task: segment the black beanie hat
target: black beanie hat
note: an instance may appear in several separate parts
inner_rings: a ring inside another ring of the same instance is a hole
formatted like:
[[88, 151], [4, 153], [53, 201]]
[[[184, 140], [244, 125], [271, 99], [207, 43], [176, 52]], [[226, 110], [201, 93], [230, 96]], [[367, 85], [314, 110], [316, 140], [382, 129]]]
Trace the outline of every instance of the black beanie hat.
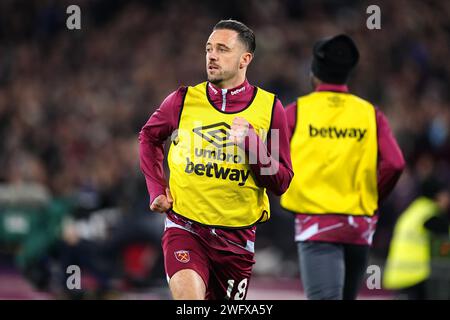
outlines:
[[322, 81], [326, 83], [338, 84], [342, 84], [346, 83], [351, 70], [355, 67], [359, 59], [359, 53], [355, 44], [351, 38], [343, 34], [332, 37], [323, 39], [316, 42], [313, 48], [313, 59], [311, 69], [313, 74]]

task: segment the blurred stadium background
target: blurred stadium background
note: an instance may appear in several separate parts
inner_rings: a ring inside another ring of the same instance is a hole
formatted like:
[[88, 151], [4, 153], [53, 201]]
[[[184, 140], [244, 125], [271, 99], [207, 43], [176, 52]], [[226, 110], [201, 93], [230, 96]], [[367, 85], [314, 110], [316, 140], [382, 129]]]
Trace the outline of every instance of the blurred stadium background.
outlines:
[[[163, 99], [179, 86], [195, 84], [205, 80], [204, 45], [213, 25], [222, 18], [235, 18], [254, 28], [257, 39], [256, 55], [248, 74], [250, 82], [276, 93], [285, 105], [310, 90], [309, 73], [311, 47], [318, 38], [343, 32], [350, 34], [358, 44], [362, 58], [350, 83], [351, 91], [375, 103], [387, 115], [407, 161], [408, 166], [392, 195], [381, 207], [379, 224], [374, 239], [370, 263], [383, 267], [394, 225], [400, 213], [434, 181], [450, 182], [450, 62], [450, 1], [383, 1], [234, 0], [222, 1], [167, 0], [153, 1], [86, 0], [2, 0], [0, 7], [0, 299], [63, 299], [67, 298], [120, 299], [169, 299], [161, 258], [160, 237], [163, 227], [163, 216], [148, 212], [148, 196], [138, 157], [138, 132]], [[273, 219], [258, 229], [254, 274], [249, 291], [248, 299], [303, 299], [297, 264], [297, 254], [293, 239], [293, 217], [280, 208], [276, 197], [272, 197]], [[67, 264], [81, 265], [83, 292], [65, 290]], [[67, 30], [66, 7], [75, 3], [81, 7], [81, 30]], [[373, 3], [381, 7], [381, 30], [368, 30], [366, 8]], [[383, 290], [369, 290], [363, 286], [360, 299], [392, 299], [394, 293]]]

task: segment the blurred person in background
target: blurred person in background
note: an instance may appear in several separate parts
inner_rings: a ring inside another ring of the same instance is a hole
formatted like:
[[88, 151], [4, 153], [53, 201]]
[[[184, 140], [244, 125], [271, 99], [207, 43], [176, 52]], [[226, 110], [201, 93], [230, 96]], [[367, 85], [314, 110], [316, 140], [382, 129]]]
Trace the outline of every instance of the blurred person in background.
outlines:
[[[282, 105], [275, 95], [250, 84], [246, 78], [246, 71], [253, 58], [256, 44], [253, 31], [242, 23], [234, 20], [222, 20], [216, 24], [206, 43], [206, 68], [208, 81], [192, 87], [182, 87], [168, 96], [142, 129], [140, 136], [140, 151], [141, 167], [146, 179], [150, 198], [150, 210], [166, 214], [166, 223], [162, 243], [169, 286], [174, 299], [222, 299], [245, 300], [254, 261], [254, 247], [257, 223], [265, 222], [271, 217], [266, 188], [278, 195], [282, 194], [287, 188], [293, 175], [288, 146], [286, 117]], [[172, 135], [168, 159], [170, 173], [169, 188], [167, 188], [163, 167], [164, 141]], [[279, 130], [279, 140], [274, 143], [279, 150], [271, 149], [269, 129]], [[256, 164], [247, 163], [251, 152], [256, 158]], [[268, 174], [262, 172], [263, 167], [272, 171]], [[272, 156], [272, 152], [280, 154], [278, 159]], [[252, 141], [255, 148], [249, 148]]]
[[429, 281], [432, 270], [431, 262], [432, 256], [432, 237], [437, 236], [449, 239], [450, 225], [450, 189], [436, 180], [429, 180], [424, 183], [423, 190], [423, 195], [414, 200], [400, 216], [395, 226], [383, 275], [383, 288], [398, 291], [398, 299], [419, 300], [431, 299], [432, 295]]
[[376, 228], [378, 205], [393, 189], [405, 166], [404, 159], [383, 113], [369, 102], [350, 93], [347, 84], [351, 72], [359, 61], [359, 52], [353, 40], [347, 35], [342, 34], [318, 40], [314, 45], [311, 78], [315, 92], [300, 97], [286, 108], [289, 126], [292, 160], [295, 175], [288, 190], [281, 198], [281, 206], [295, 213], [295, 238], [298, 248], [301, 279], [308, 299], [356, 299], [366, 268], [372, 238]]

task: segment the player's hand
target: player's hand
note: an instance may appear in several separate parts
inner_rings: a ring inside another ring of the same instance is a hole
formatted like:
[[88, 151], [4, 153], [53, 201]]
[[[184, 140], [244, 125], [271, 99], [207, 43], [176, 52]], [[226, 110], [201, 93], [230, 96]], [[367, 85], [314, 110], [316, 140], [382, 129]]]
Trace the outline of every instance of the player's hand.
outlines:
[[250, 125], [248, 121], [245, 119], [241, 117], [235, 117], [233, 120], [231, 127], [230, 134], [230, 139], [236, 144], [242, 144], [244, 140], [248, 133]]
[[164, 213], [171, 209], [172, 208], [173, 200], [169, 189], [167, 187], [166, 190], [166, 195], [160, 195], [154, 199], [150, 206], [150, 209], [155, 212]]

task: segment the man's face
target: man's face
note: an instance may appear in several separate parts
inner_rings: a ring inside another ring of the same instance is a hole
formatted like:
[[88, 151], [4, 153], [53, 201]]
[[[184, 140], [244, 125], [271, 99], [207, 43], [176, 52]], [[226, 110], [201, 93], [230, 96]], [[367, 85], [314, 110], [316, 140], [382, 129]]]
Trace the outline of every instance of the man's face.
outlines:
[[219, 30], [216, 30], [212, 32], [206, 44], [206, 66], [208, 79], [211, 83], [216, 84], [231, 79], [236, 76], [239, 70], [240, 69], [247, 66], [244, 57], [251, 54], [247, 52], [244, 44], [239, 40], [237, 31], [232, 30], [223, 29]]

